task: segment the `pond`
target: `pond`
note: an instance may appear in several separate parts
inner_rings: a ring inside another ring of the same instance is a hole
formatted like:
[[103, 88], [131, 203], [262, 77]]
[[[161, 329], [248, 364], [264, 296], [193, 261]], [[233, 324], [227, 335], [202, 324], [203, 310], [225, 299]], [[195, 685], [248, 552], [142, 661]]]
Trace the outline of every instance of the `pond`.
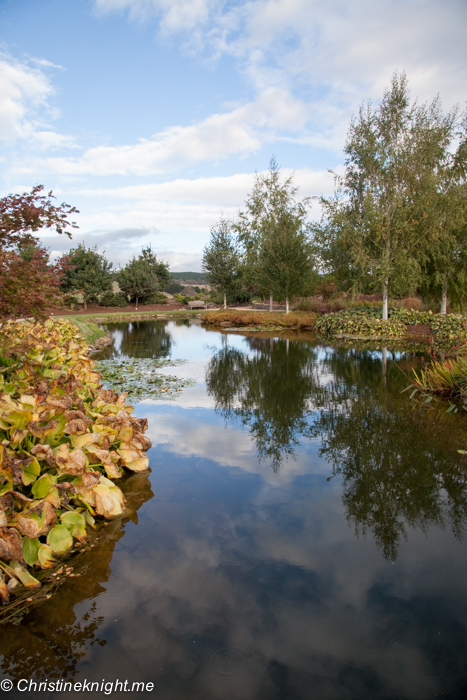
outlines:
[[[464, 534], [467, 517], [467, 462], [458, 451], [467, 447], [467, 419], [414, 404], [405, 392], [411, 370], [423, 361], [416, 353], [325, 345], [310, 336], [226, 333], [204, 329], [197, 320], [116, 324], [108, 327], [115, 341], [99, 355], [104, 359], [128, 357], [186, 361], [163, 364], [159, 372], [180, 378], [183, 391], [138, 402], [134, 415], [149, 418], [150, 471], [129, 476], [122, 486], [128, 500], [125, 515], [102, 528], [91, 549], [76, 562], [75, 573], [50, 600], [35, 608], [21, 622], [0, 627], [1, 674], [3, 678], [44, 680], [153, 682], [154, 690], [140, 694], [163, 700], [421, 700], [440, 697], [454, 699], [467, 697], [467, 556]], [[70, 693], [48, 690], [39, 697], [66, 697]], [[26, 697], [31, 694], [13, 689], [7, 697]], [[103, 697], [100, 689], [82, 696]]]

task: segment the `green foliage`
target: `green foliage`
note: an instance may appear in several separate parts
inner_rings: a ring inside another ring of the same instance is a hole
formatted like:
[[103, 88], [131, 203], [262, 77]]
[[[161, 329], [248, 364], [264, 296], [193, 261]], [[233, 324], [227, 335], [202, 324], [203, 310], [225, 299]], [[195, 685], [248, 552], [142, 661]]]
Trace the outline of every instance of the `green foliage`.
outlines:
[[155, 293], [148, 297], [143, 301], [143, 304], [147, 305], [158, 304], [167, 304], [168, 302], [167, 298], [163, 293], [159, 292], [155, 292]]
[[[430, 311], [418, 311], [414, 309], [406, 309], [399, 307], [393, 307], [389, 309], [389, 321], [381, 326], [372, 324], [380, 317], [380, 303], [372, 304], [367, 302], [333, 314], [328, 314], [319, 319], [316, 325], [316, 330], [325, 335], [349, 334], [354, 335], [386, 335], [390, 337], [401, 335], [408, 325], [428, 325], [437, 341], [443, 342], [467, 338], [467, 318], [459, 314], [434, 314]], [[397, 328], [402, 329], [401, 333], [395, 332]], [[380, 333], [375, 330], [377, 329], [386, 331]], [[372, 333], [371, 328], [375, 329]]]
[[186, 305], [187, 303], [193, 299], [189, 296], [184, 296], [179, 293], [175, 293], [174, 296], [174, 298], [177, 302]]
[[209, 284], [215, 287], [224, 294], [224, 299], [226, 302], [226, 296], [234, 291], [239, 285], [239, 254], [235, 240], [232, 233], [232, 223], [226, 219], [221, 218], [217, 224], [211, 227], [210, 241], [205, 247], [203, 253], [202, 268], [208, 278]]
[[105, 258], [103, 254], [98, 253], [96, 245], [94, 248], [86, 248], [84, 244], [78, 244], [77, 248], [71, 249], [65, 257], [70, 265], [65, 271], [64, 277], [61, 286], [62, 290], [66, 292], [78, 292], [83, 295], [86, 309], [88, 303], [93, 302], [97, 302], [100, 295], [104, 292], [111, 289], [112, 279], [112, 264]]
[[439, 360], [435, 359], [422, 370], [418, 372], [414, 370], [414, 390], [413, 395], [418, 391], [425, 396], [431, 394], [458, 399], [467, 400], [467, 359], [464, 355], [456, 358], [445, 360]]
[[99, 305], [105, 307], [125, 307], [128, 305], [128, 301], [124, 294], [120, 293], [115, 293], [109, 290], [102, 294], [99, 300]]
[[392, 319], [385, 321], [380, 318], [376, 318], [372, 315], [355, 309], [351, 309], [328, 314], [318, 319], [315, 326], [317, 332], [324, 335], [360, 335], [366, 337], [370, 336], [379, 337], [401, 337], [405, 332], [405, 325], [399, 320]]
[[142, 249], [142, 253], [136, 258], [134, 257], [123, 269], [118, 272], [117, 277], [119, 285], [123, 292], [133, 301], [138, 305], [139, 302], [143, 303], [169, 284], [170, 279], [170, 275], [167, 264], [158, 261], [150, 246]]
[[278, 299], [287, 299], [307, 292], [313, 272], [311, 249], [308, 238], [308, 228], [306, 224], [307, 211], [310, 203], [309, 197], [297, 202], [298, 187], [293, 185], [293, 175], [281, 182], [279, 167], [273, 156], [270, 162], [268, 174], [256, 174], [254, 186], [245, 203], [245, 210], [240, 212], [239, 216], [233, 226], [237, 234], [242, 253], [242, 269], [244, 280], [252, 288], [260, 289], [264, 294], [273, 293]]
[[431, 217], [435, 199], [436, 179], [455, 138], [456, 111], [443, 115], [438, 98], [429, 105], [411, 104], [406, 76], [395, 73], [380, 105], [375, 108], [370, 103], [361, 107], [358, 116], [351, 122], [345, 147], [346, 165], [344, 177], [336, 176], [337, 193], [331, 198], [322, 197], [323, 217], [321, 223], [314, 227], [315, 241], [325, 267], [349, 287], [371, 290], [381, 289], [386, 302], [388, 294], [406, 294], [422, 283], [426, 275], [427, 259], [435, 255], [440, 239]]
[[184, 289], [184, 285], [175, 282], [171, 282], [165, 291], [173, 295], [177, 293], [179, 293]]

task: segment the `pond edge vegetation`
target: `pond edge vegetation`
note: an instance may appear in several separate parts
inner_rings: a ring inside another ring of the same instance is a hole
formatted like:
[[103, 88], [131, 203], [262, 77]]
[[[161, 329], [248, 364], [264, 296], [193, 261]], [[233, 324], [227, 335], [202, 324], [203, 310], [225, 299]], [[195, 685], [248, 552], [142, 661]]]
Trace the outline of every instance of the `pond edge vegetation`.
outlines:
[[132, 418], [133, 407], [126, 404], [126, 394], [117, 395], [113, 390], [102, 388], [101, 380], [89, 355], [89, 347], [75, 325], [66, 320], [50, 319], [44, 322], [6, 322], [0, 330], [0, 596], [3, 605], [0, 622], [44, 597], [44, 585], [51, 582], [58, 572], [72, 572], [72, 567], [64, 567], [62, 558], [86, 548], [91, 531], [107, 520], [122, 515], [125, 503], [123, 492], [114, 482], [128, 473], [146, 471], [150, 465], [146, 453], [152, 442], [144, 435], [148, 420]]

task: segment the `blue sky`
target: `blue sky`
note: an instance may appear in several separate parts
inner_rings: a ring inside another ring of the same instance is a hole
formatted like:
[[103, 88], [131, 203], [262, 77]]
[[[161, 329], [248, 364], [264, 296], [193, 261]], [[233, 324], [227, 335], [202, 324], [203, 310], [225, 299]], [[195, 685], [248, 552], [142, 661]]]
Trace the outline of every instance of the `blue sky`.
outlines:
[[203, 247], [209, 239], [209, 229], [222, 213], [234, 216], [251, 188], [255, 171], [266, 170], [271, 154], [275, 154], [285, 174], [293, 170], [303, 196], [331, 192], [333, 179], [328, 170], [343, 167], [342, 149], [349, 121], [363, 100], [379, 101], [395, 69], [407, 71], [413, 97], [429, 101], [439, 92], [445, 108], [466, 103], [467, 67], [465, 46], [466, 0], [320, 0], [237, 0], [0, 0], [0, 162], [2, 195], [28, 190], [40, 182], [61, 200], [78, 207], [80, 228], [72, 240], [43, 235], [54, 255], [81, 241], [98, 245], [115, 264], [123, 264], [147, 242], [175, 270], [199, 270]]

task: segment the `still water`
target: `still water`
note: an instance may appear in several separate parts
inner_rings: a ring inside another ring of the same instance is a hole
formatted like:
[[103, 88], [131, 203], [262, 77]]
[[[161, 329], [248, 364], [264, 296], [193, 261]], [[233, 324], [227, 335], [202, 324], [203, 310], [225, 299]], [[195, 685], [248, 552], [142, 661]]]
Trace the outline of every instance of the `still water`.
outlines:
[[[126, 515], [103, 528], [93, 549], [81, 559], [80, 576], [66, 582], [52, 599], [33, 610], [20, 624], [0, 627], [1, 667], [3, 678], [153, 681], [154, 691], [144, 694], [159, 700], [416, 700], [467, 698], [467, 561], [464, 535], [467, 518], [467, 463], [457, 450], [467, 448], [466, 419], [413, 406], [405, 389], [411, 369], [421, 362], [415, 355], [327, 346], [305, 336], [276, 337], [220, 333], [206, 330], [195, 321], [111, 325], [114, 342], [102, 355], [186, 359], [187, 363], [161, 371], [197, 381], [174, 398], [137, 403], [135, 415], [149, 418], [151, 472], [131, 475], [122, 486], [128, 501]], [[71, 693], [45, 692], [36, 697], [69, 697]], [[86, 692], [72, 696], [105, 697], [103, 692]], [[32, 696], [13, 690], [7, 698]]]

